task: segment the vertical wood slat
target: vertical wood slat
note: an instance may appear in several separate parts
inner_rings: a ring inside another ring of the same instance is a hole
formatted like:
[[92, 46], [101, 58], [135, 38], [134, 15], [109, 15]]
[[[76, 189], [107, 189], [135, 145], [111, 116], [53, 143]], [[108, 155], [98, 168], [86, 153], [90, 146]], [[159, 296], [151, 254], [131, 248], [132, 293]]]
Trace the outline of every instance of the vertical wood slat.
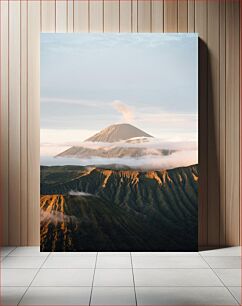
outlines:
[[44, 32], [55, 32], [56, 30], [56, 0], [54, 1], [49, 1], [41, 0], [41, 27], [42, 25], [41, 31]]
[[207, 48], [206, 44], [207, 38], [207, 1], [206, 0], [202, 1], [195, 1], [195, 31], [199, 33], [200, 40], [199, 43], [199, 219], [198, 223], [199, 239], [199, 246], [207, 246], [208, 239], [207, 218], [208, 209], [207, 202], [207, 136], [207, 70]]
[[179, 32], [183, 33], [188, 31], [188, 1], [190, 0], [178, 0], [178, 32]]
[[67, 1], [61, 0], [56, 0], [56, 32], [66, 32], [67, 30], [68, 25], [67, 22]]
[[139, 0], [138, 3], [138, 32], [150, 32], [151, 30], [151, 0]]
[[178, 30], [178, 1], [180, 2], [181, 0], [164, 0], [164, 32], [177, 32]]
[[104, 32], [119, 32], [120, 30], [119, 25], [119, 1], [115, 0], [111, 0], [107, 1], [104, 1]]
[[40, 239], [40, 221], [39, 217], [40, 211], [39, 207], [40, 195], [40, 164], [39, 155], [40, 137], [39, 133], [40, 125], [40, 105], [39, 101], [40, 93], [40, 81], [39, 77], [40, 65], [39, 60], [35, 59], [40, 57], [40, 1], [36, 0], [28, 2], [28, 115], [29, 113], [28, 120], [28, 245], [39, 245]]
[[74, 11], [74, 5], [73, 0], [68, 0], [67, 3], [67, 31], [69, 32], [73, 32], [74, 30], [74, 14], [73, 9]]
[[219, 54], [220, 60], [220, 75], [219, 79], [220, 85], [220, 116], [219, 120], [220, 124], [220, 182], [220, 246], [225, 246], [226, 222], [226, 136], [225, 138], [226, 132], [226, 27], [225, 29], [226, 23], [226, 0], [221, 0], [220, 3], [220, 56]]
[[240, 21], [239, 15], [240, 11], [239, 4], [239, 0], [226, 2], [226, 178], [227, 176], [226, 185], [226, 245], [230, 246], [232, 245], [239, 244], [240, 239], [238, 230], [240, 222], [239, 195], [240, 178], [239, 173], [240, 156], [239, 145], [240, 141], [239, 124], [240, 100], [240, 70], [239, 72], [240, 64], [240, 56], [239, 51], [240, 37], [239, 33], [240, 25], [239, 21]]
[[1, 104], [0, 119], [1, 151], [0, 155], [1, 159], [0, 167], [1, 165], [1, 214], [2, 218], [1, 223], [1, 242], [4, 246], [9, 244], [8, 234], [9, 234], [8, 228], [9, 208], [9, 201], [8, 197], [9, 191], [9, 183], [8, 185], [9, 177], [9, 152], [8, 148], [9, 146], [8, 119], [9, 115], [8, 108], [9, 101], [8, 90], [8, 58], [9, 60], [8, 51], [8, 43], [9, 39], [8, 34], [8, 5], [9, 5], [8, 1], [0, 1], [1, 17], [1, 25], [0, 29], [1, 33], [1, 54], [0, 52], [1, 60], [1, 88], [0, 92]]
[[89, 1], [87, 0], [74, 0], [74, 32], [88, 32], [89, 30]]
[[219, 2], [215, 1], [208, 1], [208, 35], [207, 39], [208, 53], [208, 69], [207, 73], [208, 87], [208, 174], [207, 178], [208, 182], [208, 245], [215, 246], [219, 246], [220, 242], [220, 236], [219, 232], [220, 228], [220, 210], [219, 183], [220, 173], [219, 169], [220, 161], [220, 156], [219, 152], [220, 146], [220, 106], [219, 83], [219, 75], [220, 77], [219, 68], [219, 25]]
[[195, 30], [195, 1], [197, 0], [188, 0], [188, 32], [194, 32]]
[[27, 101], [27, 55], [28, 57], [27, 48], [27, 36], [28, 32], [27, 25], [28, 16], [27, 7], [27, 0], [23, 0], [21, 3], [21, 46], [20, 55], [21, 53], [20, 64], [21, 77], [20, 82], [21, 89], [20, 106], [20, 141], [21, 145], [20, 164], [21, 165], [20, 170], [21, 170], [20, 175], [21, 180], [20, 181], [21, 193], [20, 197], [21, 207], [20, 215], [21, 229], [21, 245], [27, 245], [28, 230], [27, 225], [27, 218], [28, 184], [28, 153], [27, 155], [28, 145], [27, 132], [28, 126], [27, 122], [28, 118]]
[[242, 87], [241, 89], [242, 83], [242, 75], [241, 77], [242, 71], [242, 51], [241, 47], [242, 41], [242, 7], [241, 0], [239, 4], [240, 12], [240, 16], [239, 14], [240, 19], [239, 22], [240, 26], [240, 30], [239, 35], [240, 41], [239, 48], [240, 46], [239, 53], [239, 58], [240, 62], [239, 71], [240, 75], [239, 82], [240, 105], [239, 103], [240, 110], [240, 115], [239, 119], [240, 119], [239, 133], [239, 137], [240, 141], [239, 148], [240, 152], [239, 153], [240, 158], [239, 163], [240, 161], [239, 169], [240, 173], [239, 192], [239, 204], [240, 204], [239, 208], [240, 214], [239, 219], [240, 217], [239, 224], [239, 230], [240, 228], [239, 235], [239, 245], [242, 246], [242, 236], [241, 232], [242, 226]]
[[152, 8], [151, 17], [152, 25], [151, 23], [152, 32], [164, 32], [164, 1], [162, 0], [158, 0], [160, 1], [153, 0], [152, 3]]
[[102, 32], [104, 31], [103, 22], [103, 1], [99, 0], [94, 0], [90, 1], [90, 32]]
[[132, 5], [131, 0], [121, 0], [120, 3], [120, 32], [131, 32], [132, 30]]
[[9, 183], [11, 187], [9, 190], [9, 225], [14, 225], [14, 231], [12, 228], [9, 232], [9, 243], [12, 245], [20, 245], [20, 2], [14, 1], [10, 1], [9, 4]]
[[132, 0], [132, 16], [131, 14], [132, 20], [131, 22], [132, 26], [132, 32], [137, 32], [138, 30], [138, 1], [136, 0]]

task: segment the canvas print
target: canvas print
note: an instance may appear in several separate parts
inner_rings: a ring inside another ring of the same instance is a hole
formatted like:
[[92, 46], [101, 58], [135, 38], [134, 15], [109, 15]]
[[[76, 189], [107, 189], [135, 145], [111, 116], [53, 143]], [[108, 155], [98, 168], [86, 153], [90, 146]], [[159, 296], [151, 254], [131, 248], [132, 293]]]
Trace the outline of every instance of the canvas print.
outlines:
[[42, 251], [197, 251], [198, 215], [198, 38], [196, 34], [96, 33], [75, 33], [61, 34], [43, 33], [41, 37], [41, 103], [40, 152], [40, 231]]

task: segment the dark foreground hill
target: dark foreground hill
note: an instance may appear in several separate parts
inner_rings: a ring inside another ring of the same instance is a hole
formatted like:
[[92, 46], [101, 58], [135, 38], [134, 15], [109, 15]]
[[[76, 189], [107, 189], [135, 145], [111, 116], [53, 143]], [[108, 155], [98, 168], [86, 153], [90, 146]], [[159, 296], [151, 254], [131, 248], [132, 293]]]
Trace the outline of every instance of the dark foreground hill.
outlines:
[[198, 167], [192, 166], [164, 171], [149, 171], [145, 172], [132, 170], [116, 170], [88, 168], [77, 166], [41, 167], [41, 250], [46, 251], [149, 251], [197, 250], [197, 213]]

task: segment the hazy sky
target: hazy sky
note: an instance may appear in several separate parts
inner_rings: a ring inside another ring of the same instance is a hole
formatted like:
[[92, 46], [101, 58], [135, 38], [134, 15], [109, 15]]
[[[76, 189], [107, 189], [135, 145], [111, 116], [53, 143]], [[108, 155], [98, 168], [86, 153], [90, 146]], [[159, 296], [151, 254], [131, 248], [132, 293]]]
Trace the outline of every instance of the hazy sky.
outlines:
[[61, 34], [43, 33], [41, 37], [41, 143], [53, 143], [82, 141], [107, 126], [115, 123], [128, 122], [142, 129], [153, 136], [169, 140], [197, 140], [198, 86], [198, 39], [196, 34], [112, 34], [108, 33], [92, 34], [83, 34], [75, 33]]

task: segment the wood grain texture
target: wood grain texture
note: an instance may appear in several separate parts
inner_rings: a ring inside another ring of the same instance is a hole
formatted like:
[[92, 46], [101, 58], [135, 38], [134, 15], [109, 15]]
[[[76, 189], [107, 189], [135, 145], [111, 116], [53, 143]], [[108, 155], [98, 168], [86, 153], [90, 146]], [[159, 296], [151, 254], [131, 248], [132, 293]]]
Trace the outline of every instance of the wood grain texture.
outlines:
[[208, 129], [207, 88], [207, 71], [208, 73], [207, 64], [208, 66], [207, 57], [207, 47], [206, 43], [207, 39], [207, 1], [206, 0], [202, 1], [195, 1], [195, 31], [199, 33], [199, 39], [200, 37], [199, 46], [199, 223], [199, 244], [202, 246], [208, 246], [208, 222], [207, 187], [208, 172], [207, 169], [208, 165], [207, 158], [208, 147], [207, 142]]
[[67, 32], [68, 25], [67, 20], [67, 1], [65, 0], [56, 0], [56, 32]]
[[242, 82], [242, 75], [241, 77], [242, 71], [242, 50], [241, 46], [242, 42], [242, 5], [241, 0], [239, 4], [240, 8], [240, 18], [239, 22], [240, 24], [240, 48], [239, 52], [240, 56], [240, 68], [239, 72], [240, 74], [240, 78], [239, 82], [240, 86], [239, 91], [240, 89], [240, 126], [239, 130], [240, 138], [240, 148], [239, 146], [240, 152], [240, 170], [239, 168], [240, 174], [240, 185], [239, 189], [240, 207], [239, 206], [240, 214], [240, 220], [239, 225], [240, 229], [239, 238], [240, 245], [242, 245], [242, 207], [241, 209], [242, 201], [242, 118], [242, 88], [241, 90]]
[[84, 0], [80, 1], [78, 0], [74, 0], [74, 32], [88, 32], [89, 30], [89, 2], [88, 0]]
[[183, 33], [188, 32], [188, 0], [178, 0], [178, 32]]
[[14, 225], [14, 230], [9, 230], [9, 243], [12, 245], [20, 245], [20, 209], [21, 211], [20, 194], [20, 1], [10, 1], [9, 4], [9, 183], [11, 187], [9, 190], [9, 224]]
[[67, 3], [67, 32], [73, 32], [74, 30], [74, 4], [73, 0], [68, 0]]
[[50, 0], [52, 1], [49, 1], [41, 0], [41, 31], [44, 32], [55, 32], [56, 30], [56, 1]]
[[2, 240], [3, 244], [39, 245], [39, 239], [39, 68], [39, 30], [46, 32], [89, 32], [164, 32], [198, 32], [200, 37], [199, 50], [199, 160], [200, 164], [199, 193], [199, 245], [204, 246], [227, 246], [239, 244], [240, 220], [239, 216], [240, 210], [239, 170], [240, 154], [240, 126], [239, 75], [240, 59], [239, 0], [228, 1], [188, 0], [89, 0], [23, 1], [16, 0], [12, 1], [2, 0], [1, 5], [1, 148], [1, 185], [3, 208], [3, 235]]
[[188, 0], [188, 32], [194, 32], [195, 30], [195, 0]]
[[138, 30], [138, 0], [132, 0], [132, 32], [137, 32]]
[[104, 32], [119, 32], [120, 30], [119, 11], [119, 1], [115, 0], [111, 0], [107, 1], [104, 1]]
[[219, 83], [220, 97], [220, 119], [219, 117], [220, 128], [219, 132], [220, 134], [220, 139], [219, 143], [220, 147], [219, 151], [220, 159], [219, 171], [220, 173], [220, 184], [219, 188], [220, 196], [220, 246], [226, 246], [226, 136], [225, 138], [226, 132], [226, 64], [225, 66], [226, 60], [226, 0], [221, 0], [220, 3], [220, 52], [219, 56], [220, 74], [219, 79], [220, 85]]
[[151, 23], [152, 32], [163, 32], [164, 30], [164, 1], [162, 0], [159, 1], [153, 0], [151, 4], [152, 4], [152, 12], [151, 19], [152, 25]]
[[152, 1], [150, 0], [139, 0], [137, 6], [138, 4], [138, 32], [151, 32], [151, 7]]
[[178, 32], [178, 1], [180, 2], [181, 0], [164, 0], [164, 32]]
[[132, 1], [130, 0], [121, 0], [120, 3], [120, 32], [131, 32], [132, 30]]
[[219, 2], [215, 1], [208, 1], [208, 34], [207, 38], [208, 54], [208, 69], [207, 73], [208, 99], [208, 174], [207, 178], [208, 182], [208, 232], [208, 245], [219, 246], [220, 242], [220, 206], [219, 187], [220, 173], [219, 169], [220, 165], [220, 121], [220, 105], [219, 78], [220, 74], [219, 55], [220, 42], [219, 23]]
[[39, 229], [40, 220], [39, 216], [40, 212], [39, 206], [40, 194], [40, 162], [39, 158], [40, 146], [40, 123], [39, 119], [40, 113], [40, 104], [39, 100], [40, 94], [40, 80], [39, 76], [40, 66], [39, 60], [35, 60], [40, 57], [40, 1], [37, 0], [28, 2], [28, 210], [27, 214], [28, 222], [28, 245], [39, 245], [40, 239], [40, 227]]
[[21, 205], [20, 214], [20, 223], [21, 227], [20, 238], [21, 238], [20, 245], [27, 245], [28, 229], [27, 225], [28, 223], [27, 216], [28, 204], [28, 141], [27, 137], [28, 125], [28, 118], [27, 83], [28, 79], [27, 78], [28, 74], [27, 73], [28, 65], [27, 67], [28, 57], [27, 49], [28, 29], [28, 13], [27, 0], [23, 0], [21, 3], [21, 24], [20, 33], [21, 37], [20, 64], [20, 88], [21, 92], [20, 101], [20, 144], [21, 148], [20, 155], [20, 191], [21, 189], [20, 200]]
[[9, 31], [8, 26], [9, 25], [8, 18], [8, 13], [9, 5], [8, 1], [0, 1], [1, 16], [1, 25], [0, 29], [1, 33], [1, 54], [0, 52], [1, 60], [1, 88], [0, 92], [1, 104], [0, 119], [1, 151], [0, 155], [1, 159], [0, 163], [1, 169], [1, 181], [1, 213], [2, 217], [1, 224], [1, 242], [4, 246], [9, 244], [8, 234], [9, 202], [8, 196], [9, 192], [9, 152], [9, 134], [8, 127], [9, 121], [8, 119], [9, 115], [8, 108], [9, 104], [8, 87], [9, 72], [8, 69], [8, 61], [9, 57], [8, 52], [9, 51], [8, 44], [9, 37], [8, 36]]
[[239, 70], [240, 66], [240, 54], [239, 50], [240, 38], [239, 27], [240, 29], [239, 16], [240, 10], [239, 5], [239, 1], [227, 1], [226, 4], [226, 179], [226, 245], [230, 246], [232, 245], [239, 244], [240, 237], [238, 229], [240, 222], [240, 208], [238, 204], [240, 200], [239, 195], [240, 177], [239, 173], [240, 143], [239, 123], [240, 101], [240, 74]]
[[104, 30], [103, 11], [103, 1], [99, 0], [92, 0], [94, 1], [90, 1], [90, 32], [103, 32]]

